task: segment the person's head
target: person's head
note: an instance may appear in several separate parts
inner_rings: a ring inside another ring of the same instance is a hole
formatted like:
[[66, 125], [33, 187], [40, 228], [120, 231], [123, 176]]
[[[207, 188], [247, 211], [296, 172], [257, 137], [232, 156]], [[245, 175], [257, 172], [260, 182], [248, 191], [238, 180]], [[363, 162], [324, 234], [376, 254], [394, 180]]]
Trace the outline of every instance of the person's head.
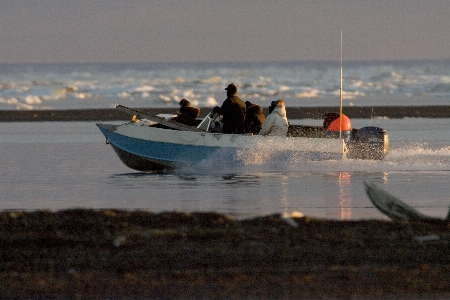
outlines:
[[275, 106], [284, 106], [285, 104], [284, 100], [280, 99], [276, 101], [275, 102]]
[[279, 100], [273, 101], [272, 101], [270, 106], [269, 109], [269, 113], [273, 113], [272, 112], [275, 108], [275, 107], [279, 106], [283, 106], [285, 105], [284, 100], [280, 99]]
[[227, 96], [233, 96], [237, 94], [237, 88], [235, 84], [233, 83], [229, 84], [225, 90], [227, 90]]
[[190, 106], [190, 102], [186, 99], [182, 99], [179, 103], [180, 106], [183, 107], [188, 107]]

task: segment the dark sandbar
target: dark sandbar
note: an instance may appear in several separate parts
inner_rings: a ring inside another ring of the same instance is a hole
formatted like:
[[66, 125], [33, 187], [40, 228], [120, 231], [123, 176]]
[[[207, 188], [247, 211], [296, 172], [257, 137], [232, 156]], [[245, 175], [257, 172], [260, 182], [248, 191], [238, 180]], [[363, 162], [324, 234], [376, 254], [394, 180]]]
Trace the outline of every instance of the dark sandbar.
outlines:
[[[36, 110], [28, 111], [6, 110], [0, 110], [0, 122], [21, 122], [44, 121], [100, 121], [129, 120], [131, 116], [115, 109], [85, 109], [81, 110], [75, 109], [73, 110]], [[343, 112], [350, 118], [367, 118], [378, 117], [399, 118], [410, 117], [433, 118], [450, 118], [450, 106], [388, 106], [366, 107], [344, 107]], [[330, 112], [338, 112], [340, 108], [332, 107], [287, 107], [287, 114], [289, 119], [302, 119], [307, 118], [318, 119], [322, 119], [325, 113]], [[177, 114], [178, 108], [137, 108], [152, 115], [161, 114]], [[201, 118], [207, 114], [212, 108], [202, 108]], [[268, 114], [267, 108], [264, 114]]]

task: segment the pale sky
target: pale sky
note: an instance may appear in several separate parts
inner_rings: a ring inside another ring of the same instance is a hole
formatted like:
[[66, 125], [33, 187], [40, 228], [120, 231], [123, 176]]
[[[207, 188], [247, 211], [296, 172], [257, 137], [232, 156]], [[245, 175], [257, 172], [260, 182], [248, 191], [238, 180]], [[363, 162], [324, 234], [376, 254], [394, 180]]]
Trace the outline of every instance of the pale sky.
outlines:
[[423, 59], [450, 59], [450, 0], [233, 0], [227, 1], [209, 0], [0, 0], [0, 63], [30, 62], [195, 62], [325, 60], [340, 60], [340, 32], [343, 31], [343, 56], [345, 60], [400, 60]]

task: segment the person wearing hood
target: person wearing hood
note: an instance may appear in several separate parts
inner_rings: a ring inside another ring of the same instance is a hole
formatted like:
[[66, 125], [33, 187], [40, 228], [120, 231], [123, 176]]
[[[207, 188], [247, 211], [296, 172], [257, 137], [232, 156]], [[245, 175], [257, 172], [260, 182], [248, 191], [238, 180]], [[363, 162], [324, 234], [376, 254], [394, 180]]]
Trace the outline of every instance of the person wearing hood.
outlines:
[[260, 135], [277, 136], [287, 136], [288, 128], [289, 124], [288, 123], [284, 101], [280, 99], [276, 101], [272, 101], [271, 105], [269, 108], [270, 114], [266, 118], [259, 132]]
[[227, 99], [223, 103], [221, 107], [216, 106], [213, 110], [213, 113], [217, 113], [223, 116], [222, 121], [223, 124], [222, 133], [229, 133], [240, 134], [245, 133], [245, 123], [246, 106], [244, 102], [237, 96], [237, 88], [235, 84], [231, 82], [225, 90], [227, 90]]
[[256, 104], [252, 104], [249, 100], [245, 102], [246, 106], [245, 128], [245, 133], [251, 133], [255, 135], [256, 135], [260, 132], [261, 127], [265, 120], [265, 114], [264, 116], [262, 107]]
[[183, 99], [179, 102], [180, 108], [180, 114], [176, 117], [176, 121], [183, 124], [191, 126], [195, 126], [198, 125], [198, 121], [195, 119], [199, 116], [200, 112], [200, 109], [195, 107], [191, 107], [189, 101], [185, 99]]

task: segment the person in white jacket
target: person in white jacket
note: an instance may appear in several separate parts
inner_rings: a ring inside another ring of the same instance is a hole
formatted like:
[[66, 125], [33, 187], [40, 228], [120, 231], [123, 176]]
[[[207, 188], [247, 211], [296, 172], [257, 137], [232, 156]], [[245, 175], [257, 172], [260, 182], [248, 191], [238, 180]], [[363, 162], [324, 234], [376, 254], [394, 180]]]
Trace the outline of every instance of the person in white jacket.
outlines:
[[259, 132], [260, 135], [277, 136], [287, 136], [288, 128], [288, 123], [284, 101], [280, 99], [271, 103], [269, 110], [271, 110], [270, 114], [268, 115], [263, 123]]

